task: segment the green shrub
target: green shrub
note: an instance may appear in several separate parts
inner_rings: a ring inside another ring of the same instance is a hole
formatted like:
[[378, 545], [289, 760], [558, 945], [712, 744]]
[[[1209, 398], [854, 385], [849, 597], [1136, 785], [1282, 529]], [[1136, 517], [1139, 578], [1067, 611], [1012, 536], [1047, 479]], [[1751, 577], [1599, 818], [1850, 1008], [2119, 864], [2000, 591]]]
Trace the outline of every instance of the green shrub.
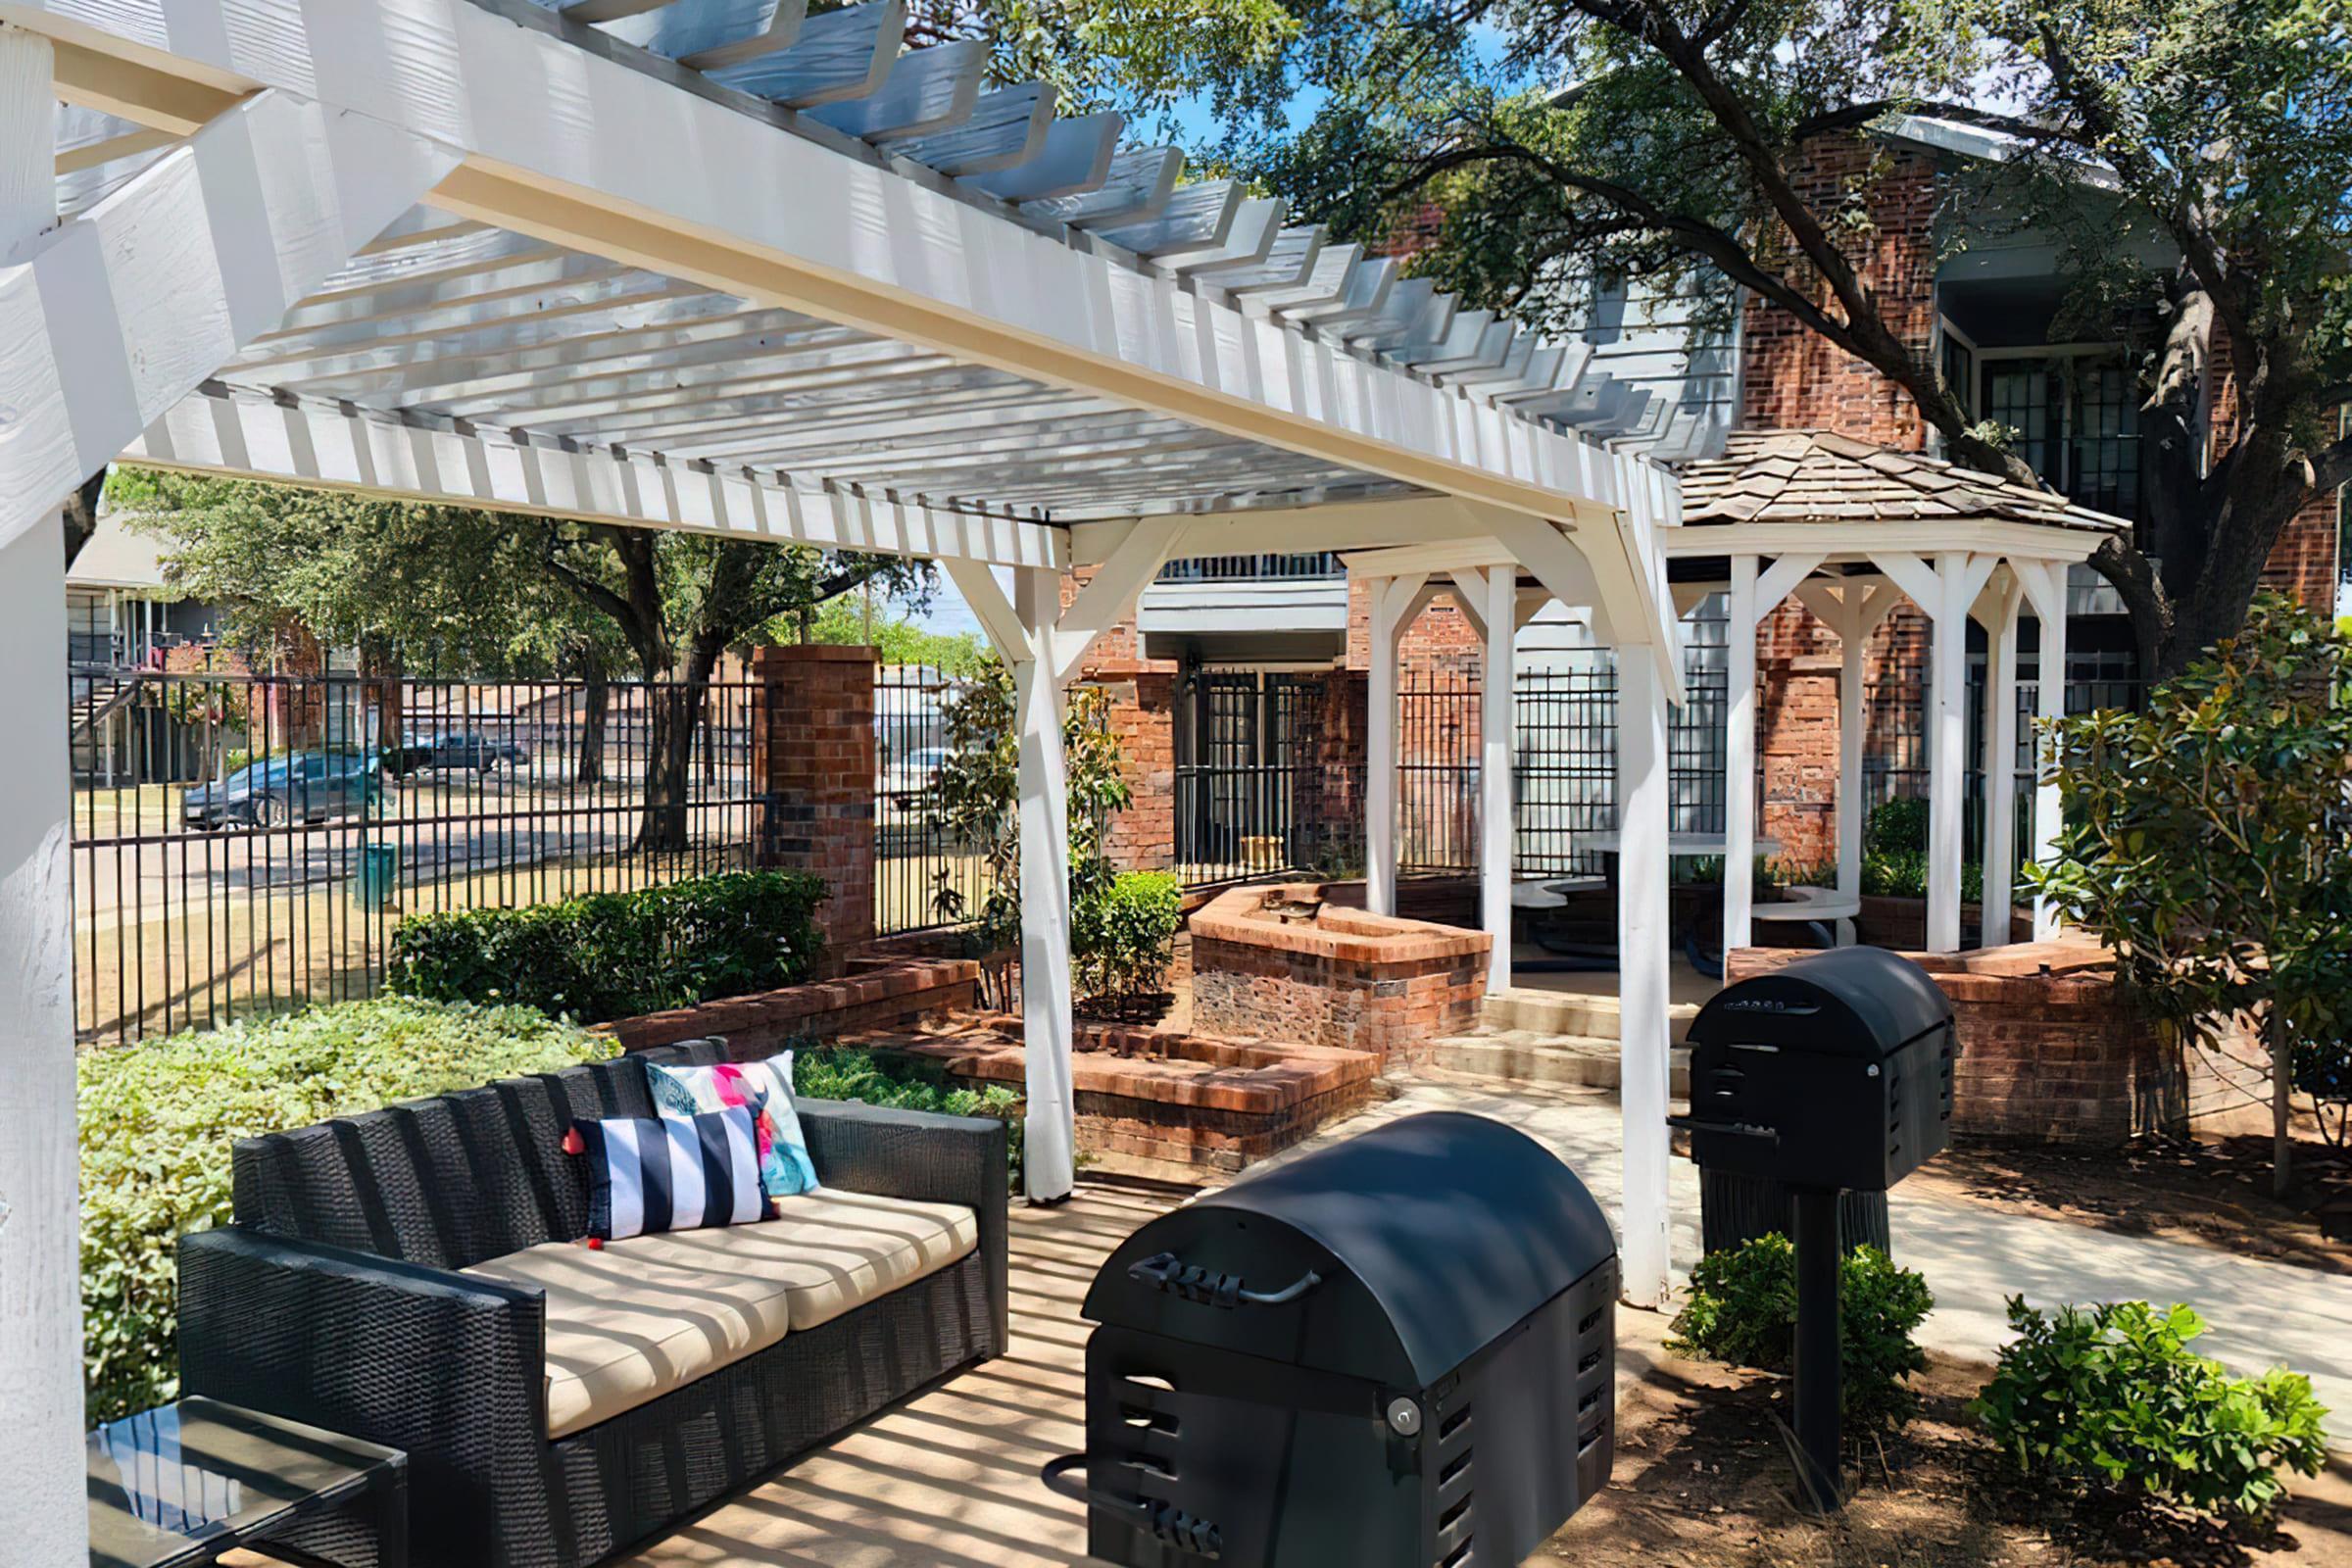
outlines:
[[[1928, 855], [1923, 851], [1899, 850], [1871, 850], [1863, 856], [1861, 870], [1861, 891], [1865, 896], [1924, 899], [1927, 895], [1929, 875]], [[1965, 903], [1980, 903], [1983, 896], [1983, 867], [1980, 861], [1964, 861], [1962, 868], [1962, 898]]]
[[714, 875], [632, 893], [595, 895], [529, 908], [473, 910], [413, 916], [396, 926], [387, 964], [388, 989], [430, 1000], [522, 1004], [586, 1023], [598, 1023], [798, 983], [810, 973], [823, 942], [812, 915], [827, 892], [820, 879], [803, 874], [767, 871]]
[[2063, 1308], [2046, 1316], [2013, 1298], [2008, 1319], [2019, 1337], [2003, 1349], [1994, 1376], [1971, 1407], [2025, 1473], [2051, 1481], [2103, 1488], [2213, 1515], [2267, 1516], [2285, 1494], [2279, 1471], [2318, 1476], [2326, 1460], [2323, 1407], [2314, 1399], [2309, 1379], [2278, 1367], [2258, 1378], [2233, 1378], [2217, 1363], [2186, 1348], [2206, 1328], [2196, 1313], [2182, 1304], [2159, 1310], [2140, 1300]]
[[1883, 802], [1871, 810], [1866, 822], [1865, 843], [1868, 849], [1889, 854], [1925, 854], [1929, 848], [1930, 808], [1927, 799], [1915, 797], [1895, 797]]
[[550, 1070], [612, 1054], [612, 1043], [521, 1007], [489, 1008], [382, 998], [85, 1054], [78, 1060], [78, 1115], [82, 1196], [82, 1270], [87, 1415], [95, 1424], [176, 1396], [176, 1240], [185, 1232], [225, 1224], [231, 1216], [230, 1158], [232, 1141], [514, 1075]]
[[989, 1116], [1004, 1122], [1007, 1128], [1011, 1187], [1017, 1191], [1021, 1185], [1023, 1137], [1021, 1097], [1005, 1087], [991, 1085], [979, 1090], [948, 1086], [916, 1071], [884, 1066], [870, 1052], [828, 1049], [816, 1043], [803, 1043], [796, 1049], [794, 1088], [797, 1095], [816, 1099], [856, 1102], [888, 1107], [963, 1116]]
[[1071, 945], [1076, 991], [1081, 1000], [1114, 1005], [1165, 989], [1173, 941], [1181, 920], [1182, 897], [1180, 879], [1170, 872], [1137, 871], [1125, 873], [1082, 891], [1073, 903]]
[[[1671, 1326], [1670, 1349], [1718, 1361], [1771, 1371], [1788, 1371], [1792, 1365], [1796, 1306], [1795, 1250], [1787, 1237], [1769, 1233], [1737, 1249], [1706, 1255], [1692, 1271], [1690, 1298]], [[1840, 1279], [1842, 1407], [1847, 1420], [1866, 1426], [1895, 1425], [1912, 1413], [1917, 1397], [1904, 1379], [1925, 1369], [1925, 1358], [1913, 1336], [1934, 1301], [1921, 1274], [1898, 1267], [1879, 1250], [1862, 1246], [1844, 1256]]]

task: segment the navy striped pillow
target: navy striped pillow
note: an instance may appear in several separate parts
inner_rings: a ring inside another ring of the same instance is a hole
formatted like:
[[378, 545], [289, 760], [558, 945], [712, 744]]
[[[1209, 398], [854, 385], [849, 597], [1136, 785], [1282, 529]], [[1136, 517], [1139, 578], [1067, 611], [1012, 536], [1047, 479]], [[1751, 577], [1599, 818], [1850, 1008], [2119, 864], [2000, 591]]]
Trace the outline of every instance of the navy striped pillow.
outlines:
[[688, 1116], [575, 1121], [591, 1180], [589, 1235], [604, 1242], [673, 1230], [753, 1222], [767, 1217], [766, 1201], [760, 1183], [757, 1134], [752, 1106], [734, 1106]]

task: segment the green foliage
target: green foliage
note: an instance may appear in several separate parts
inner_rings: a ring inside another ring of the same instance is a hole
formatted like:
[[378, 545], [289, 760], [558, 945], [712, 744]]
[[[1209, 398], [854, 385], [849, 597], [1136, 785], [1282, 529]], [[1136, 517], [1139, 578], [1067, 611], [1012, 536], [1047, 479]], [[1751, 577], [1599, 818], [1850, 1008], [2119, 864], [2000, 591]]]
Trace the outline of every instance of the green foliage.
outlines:
[[95, 1424], [176, 1397], [176, 1241], [183, 1233], [226, 1224], [231, 1217], [230, 1157], [233, 1141], [512, 1076], [546, 1071], [612, 1054], [611, 1042], [523, 1007], [483, 1007], [386, 997], [87, 1053], [77, 1058], [82, 1214], [82, 1274], [87, 1419]]
[[[923, 800], [927, 825], [956, 843], [974, 847], [982, 861], [986, 892], [977, 909], [970, 906], [948, 869], [941, 871], [932, 902], [942, 919], [972, 921], [971, 940], [984, 953], [1017, 944], [1020, 926], [1020, 854], [1017, 809], [1018, 756], [1012, 678], [1000, 662], [992, 661], [945, 705], [944, 717], [951, 754]], [[1063, 725], [1069, 833], [1069, 872], [1074, 905], [1094, 888], [1106, 887], [1113, 877], [1104, 851], [1110, 816], [1130, 805], [1117, 735], [1109, 723], [1109, 695], [1099, 688], [1080, 686], [1070, 691]]]
[[[2142, 711], [2095, 710], [2056, 725], [2064, 822], [2054, 863], [2027, 868], [2026, 878], [2115, 948], [2120, 979], [2158, 1021], [2178, 1036], [2210, 1040], [2239, 1012], [2258, 1016], [2272, 1060], [2286, 1063], [2300, 1042], [2326, 1049], [2352, 1029], [2352, 640], [2280, 597], [2258, 598], [2244, 631], [2153, 692]], [[2287, 1144], [2280, 1126], [2281, 1179]]]
[[[1766, 1234], [1737, 1249], [1708, 1254], [1692, 1269], [1690, 1298], [1672, 1324], [1669, 1348], [1739, 1366], [1785, 1372], [1791, 1368], [1796, 1311], [1795, 1253], [1790, 1241], [1778, 1234]], [[1874, 1427], [1898, 1424], [1914, 1411], [1917, 1396], [1904, 1380], [1927, 1366], [1914, 1336], [1934, 1300], [1921, 1274], [1895, 1266], [1882, 1250], [1862, 1246], [1843, 1257], [1840, 1277], [1842, 1408], [1847, 1421]]]
[[2326, 1462], [2325, 1410], [2314, 1398], [2309, 1378], [2278, 1367], [2258, 1378], [2236, 1378], [2187, 1347], [2207, 1326], [2184, 1304], [2159, 1310], [2140, 1300], [2064, 1308], [2046, 1315], [2012, 1298], [2008, 1317], [2018, 1338], [2003, 1348], [1994, 1375], [1971, 1408], [2025, 1473], [2051, 1482], [2108, 1490], [2212, 1515], [2267, 1518], [2285, 1494], [2282, 1470], [2317, 1477]]
[[884, 664], [928, 666], [952, 677], [977, 674], [994, 657], [984, 639], [973, 633], [939, 633], [906, 619], [877, 614], [869, 624], [861, 602], [847, 596], [827, 600], [817, 611], [809, 627], [809, 641], [817, 644], [875, 647]]
[[1924, 855], [1927, 851], [1930, 831], [1930, 807], [1926, 799], [1915, 797], [1895, 797], [1883, 802], [1870, 811], [1865, 830], [1865, 844], [1868, 849], [1889, 854], [1908, 853]]
[[1182, 897], [1180, 878], [1166, 871], [1135, 871], [1074, 889], [1071, 940], [1076, 993], [1080, 1000], [1118, 1008], [1138, 998], [1163, 990], [1172, 956], [1172, 942], [1181, 920]]
[[600, 894], [528, 908], [471, 910], [411, 916], [395, 927], [386, 971], [389, 990], [432, 1000], [523, 1004], [591, 1024], [795, 984], [808, 976], [823, 945], [813, 914], [827, 893], [822, 880], [805, 874], [763, 871], [716, 875], [625, 894]]
[[810, 1040], [796, 1047], [794, 1088], [797, 1095], [808, 1098], [862, 1102], [886, 1107], [962, 1116], [988, 1116], [1002, 1121], [1007, 1126], [1011, 1188], [1017, 1192], [1021, 1185], [1023, 1141], [1022, 1098], [1007, 1087], [992, 1084], [978, 1090], [944, 1085], [937, 1078], [906, 1067], [887, 1066], [870, 1052], [828, 1049]]

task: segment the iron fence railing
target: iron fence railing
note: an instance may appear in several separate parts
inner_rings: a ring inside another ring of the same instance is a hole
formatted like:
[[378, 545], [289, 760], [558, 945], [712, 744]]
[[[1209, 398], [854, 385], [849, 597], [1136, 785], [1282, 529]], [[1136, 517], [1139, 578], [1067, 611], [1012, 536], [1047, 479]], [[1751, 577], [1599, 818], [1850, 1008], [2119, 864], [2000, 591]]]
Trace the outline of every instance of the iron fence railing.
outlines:
[[[875, 926], [878, 935], [894, 935], [959, 924], [978, 909], [992, 883], [980, 846], [962, 841], [943, 823], [933, 806], [941, 769], [950, 755], [949, 710], [967, 687], [966, 680], [921, 664], [877, 666], [874, 707], [875, 742]], [[942, 902], [942, 889], [953, 890], [955, 905]]]
[[1159, 582], [1197, 582], [1344, 577], [1346, 568], [1336, 552], [1222, 556], [1186, 559], [1167, 563], [1158, 573]]
[[[547, 904], [589, 892], [626, 891], [751, 863], [760, 810], [750, 780], [759, 687], [726, 681], [696, 688], [563, 681], [504, 683], [147, 671], [70, 676], [75, 771], [70, 845], [75, 922], [75, 1025], [85, 1041], [120, 1041], [376, 991], [394, 925], [410, 913]], [[691, 724], [682, 777], [666, 774], [647, 801], [648, 764], [671, 714]]]

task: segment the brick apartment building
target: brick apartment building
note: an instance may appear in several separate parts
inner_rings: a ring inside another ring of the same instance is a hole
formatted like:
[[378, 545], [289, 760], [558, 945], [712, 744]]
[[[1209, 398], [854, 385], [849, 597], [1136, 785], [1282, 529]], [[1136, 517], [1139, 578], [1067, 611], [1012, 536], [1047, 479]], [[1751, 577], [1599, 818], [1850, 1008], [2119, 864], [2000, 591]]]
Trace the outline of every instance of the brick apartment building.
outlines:
[[[1135, 616], [1095, 650], [1087, 676], [1111, 690], [1136, 804], [1115, 828], [1113, 853], [1123, 864], [1347, 870], [1360, 841], [1368, 613], [1366, 594], [1333, 556], [1257, 556], [1176, 563], [1144, 594]], [[2053, 341], [2061, 291], [2054, 241], [2030, 231], [1972, 232], [1965, 247], [1938, 243], [1953, 168], [1977, 152], [1977, 133], [1914, 119], [1893, 133], [1823, 143], [1810, 176], [1839, 186], [1870, 167], [1874, 226], [1854, 256], [1898, 332], [1939, 361], [1978, 416], [2017, 428], [2022, 453], [2057, 490], [2097, 511], [2137, 516], [2141, 485], [2136, 378], [2118, 342]], [[1702, 279], [1673, 292], [1606, 285], [1583, 290], [1577, 338], [1587, 359], [1574, 424], [1672, 463], [1718, 455], [1730, 430], [1822, 429], [1902, 451], [1933, 451], [1932, 436], [1905, 392], [1771, 306], [1751, 298], [1704, 312]], [[1556, 603], [1519, 636], [1519, 871], [1526, 876], [1572, 869], [1575, 829], [1608, 826], [1608, 654]], [[1474, 844], [1477, 643], [1450, 598], [1438, 597], [1403, 641], [1400, 720], [1402, 850], [1408, 868], [1466, 866]], [[1760, 828], [1794, 864], [1831, 858], [1838, 725], [1836, 638], [1793, 599], [1758, 628]], [[1924, 788], [1926, 727], [1917, 720], [1928, 644], [1924, 619], [1906, 605], [1876, 635], [1871, 654], [1873, 798]], [[1705, 597], [1685, 615], [1692, 701], [1678, 717], [1674, 735], [1677, 826], [1720, 827], [1723, 637], [1720, 597]], [[2133, 677], [2131, 631], [2113, 591], [2085, 567], [2069, 582], [2069, 675], [2076, 702], [2116, 700]], [[2339, 497], [2310, 505], [2278, 541], [2265, 580], [2327, 612], [2336, 597]], [[2206, 405], [2225, 422], [2231, 405], [2224, 352]], [[2033, 674], [2032, 631], [2021, 655]]]

